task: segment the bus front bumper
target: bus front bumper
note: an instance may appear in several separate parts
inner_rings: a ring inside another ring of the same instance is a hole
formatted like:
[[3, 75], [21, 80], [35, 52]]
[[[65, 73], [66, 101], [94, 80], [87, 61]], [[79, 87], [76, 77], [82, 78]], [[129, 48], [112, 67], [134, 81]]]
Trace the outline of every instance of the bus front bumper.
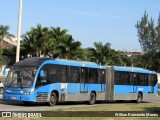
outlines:
[[4, 93], [3, 96], [3, 100], [8, 100], [12, 101], [16, 100], [19, 101], [23, 101], [36, 102], [36, 97], [35, 99], [34, 95], [31, 94], [27, 95], [20, 95], [12, 94]]

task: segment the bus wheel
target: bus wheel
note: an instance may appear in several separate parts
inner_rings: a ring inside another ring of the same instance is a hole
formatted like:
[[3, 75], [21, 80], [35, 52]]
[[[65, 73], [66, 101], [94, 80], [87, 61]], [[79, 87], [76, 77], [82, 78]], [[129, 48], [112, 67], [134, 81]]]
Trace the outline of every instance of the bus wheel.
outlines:
[[91, 92], [89, 100], [89, 104], [91, 105], [95, 104], [96, 100], [96, 96], [94, 92]]
[[55, 106], [55, 105], [57, 101], [57, 97], [55, 93], [53, 91], [50, 96], [49, 106], [50, 105], [51, 106]]
[[142, 99], [142, 94], [140, 93], [138, 93], [137, 98], [137, 103], [141, 103]]

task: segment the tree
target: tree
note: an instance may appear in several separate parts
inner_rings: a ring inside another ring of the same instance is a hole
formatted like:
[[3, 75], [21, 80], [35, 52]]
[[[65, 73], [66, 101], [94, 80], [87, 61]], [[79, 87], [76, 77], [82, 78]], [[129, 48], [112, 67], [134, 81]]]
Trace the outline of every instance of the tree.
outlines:
[[121, 57], [119, 51], [113, 50], [115, 49], [110, 49], [110, 51], [107, 57], [107, 61], [108, 65], [117, 65], [121, 66], [124, 65], [124, 62]]
[[6, 61], [4, 57], [0, 54], [0, 67], [5, 64], [6, 64]]
[[81, 51], [82, 54], [81, 44], [79, 41], [75, 41], [71, 35], [66, 33], [69, 31], [66, 29], [61, 29], [60, 27], [54, 28], [55, 27], [46, 28], [48, 27], [43, 27], [39, 24], [38, 23], [36, 28], [31, 28], [31, 30], [22, 36], [23, 40], [21, 43], [22, 47], [21, 46], [22, 50], [21, 53], [26, 57], [29, 53], [31, 57], [32, 56], [47, 56], [57, 58], [57, 57], [69, 59], [76, 59], [77, 57], [81, 57], [79, 53]]
[[58, 45], [60, 46], [57, 46], [58, 51], [59, 50], [61, 54], [58, 56], [66, 59], [76, 59], [77, 56], [75, 56], [79, 54], [78, 53], [81, 47], [81, 43], [79, 41], [75, 41], [72, 37], [71, 35], [66, 35], [64, 40]]
[[27, 56], [28, 55], [32, 57], [32, 56], [36, 55], [36, 45], [35, 47], [36, 41], [34, 40], [34, 36], [32, 32], [27, 32], [26, 34], [22, 35], [22, 39], [23, 39], [21, 42], [21, 52], [22, 54], [20, 55]]
[[35, 43], [37, 44], [35, 44], [37, 56], [39, 56], [40, 57], [45, 49], [44, 43], [48, 41], [48, 28], [46, 27], [43, 28], [41, 25], [42, 24], [37, 24], [37, 28], [31, 28], [31, 33], [33, 34], [34, 42]]
[[44, 54], [50, 56], [50, 57], [54, 57], [55, 58], [60, 57], [61, 53], [60, 49], [58, 49], [58, 47], [61, 43], [62, 44], [63, 41], [65, 41], [66, 37], [68, 34], [67, 35], [68, 30], [66, 29], [62, 29], [59, 27], [53, 28], [55, 27], [51, 27], [49, 30], [48, 34], [49, 38], [48, 37], [48, 42], [45, 42], [44, 46], [45, 46]]
[[101, 42], [94, 42], [94, 47], [96, 48], [89, 47], [91, 48], [87, 48], [88, 54], [87, 56], [89, 61], [92, 61], [103, 65], [106, 64], [107, 60], [106, 55], [109, 53], [110, 49], [110, 43], [107, 43], [103, 45], [103, 43]]
[[28, 54], [30, 54], [30, 56], [36, 56], [40, 57], [47, 46], [44, 46], [45, 42], [49, 41], [48, 40], [48, 28], [46, 27], [43, 28], [41, 25], [42, 24], [37, 24], [37, 26], [35, 29], [33, 26], [33, 29], [32, 27], [30, 31], [23, 35], [22, 36], [23, 39], [22, 44], [22, 51], [24, 51]]
[[158, 21], [157, 25], [158, 24], [156, 28], [156, 31], [157, 35], [156, 40], [158, 44], [158, 51], [160, 51], [160, 12], [159, 14]]
[[104, 44], [101, 42], [94, 42], [94, 47], [96, 48], [87, 48], [87, 53], [86, 57], [87, 55], [87, 60], [95, 62], [102, 65], [122, 65], [123, 63], [123, 62], [120, 56], [119, 52], [115, 51], [114, 49], [110, 48], [111, 44], [109, 43]]
[[148, 19], [148, 15], [146, 11], [145, 12], [143, 16], [140, 21], [137, 22], [136, 26], [137, 30], [137, 34], [139, 42], [144, 53], [144, 59], [146, 64], [145, 68], [153, 69], [155, 64], [156, 58], [155, 60], [156, 56], [156, 53], [159, 52], [160, 48], [160, 15], [158, 21], [158, 26], [156, 27], [155, 28], [154, 21], [152, 18], [149, 20]]
[[[2, 50], [3, 46], [3, 42], [4, 38], [7, 38], [12, 39], [10, 38], [15, 36], [14, 35], [9, 33], [8, 30], [9, 30], [9, 26], [0, 25], [0, 47]], [[2, 54], [2, 53], [1, 52], [1, 54]]]

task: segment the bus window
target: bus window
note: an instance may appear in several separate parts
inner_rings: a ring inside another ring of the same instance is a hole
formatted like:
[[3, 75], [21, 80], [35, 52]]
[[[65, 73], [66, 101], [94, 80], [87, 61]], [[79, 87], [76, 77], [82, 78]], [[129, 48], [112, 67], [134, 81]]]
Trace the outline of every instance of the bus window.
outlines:
[[69, 77], [69, 82], [73, 83], [77, 83], [80, 82], [80, 68], [76, 67], [70, 67], [70, 71], [68, 72], [70, 72]]
[[40, 82], [42, 83], [46, 83], [47, 81], [47, 71], [43, 70], [41, 70], [40, 73]]
[[125, 72], [117, 71], [115, 73], [115, 84], [120, 85], [129, 85], [130, 83], [130, 76], [129, 72]]
[[62, 65], [58, 65], [50, 64], [48, 68], [48, 79], [50, 83], [51, 83], [66, 82], [67, 80], [67, 66]]
[[98, 72], [98, 83], [103, 84], [105, 84], [105, 70], [103, 70], [99, 69]]
[[58, 68], [58, 81], [61, 82], [67, 82], [67, 67], [62, 65], [59, 65]]
[[36, 87], [42, 86], [47, 84], [48, 83], [47, 78], [47, 69], [48, 69], [47, 65], [43, 67], [40, 71], [38, 75], [37, 82], [36, 83]]
[[137, 85], [143, 86], [147, 86], [148, 84], [148, 79], [147, 74], [138, 73], [137, 76]]
[[54, 83], [58, 82], [58, 65], [55, 65], [51, 64], [50, 66], [49, 64], [48, 75], [48, 79], [50, 83]]
[[98, 70], [93, 68], [91, 69], [90, 67], [89, 72], [89, 82], [92, 83], [98, 83]]
[[158, 79], [156, 74], [154, 74], [154, 82], [153, 86], [155, 86], [157, 83]]
[[149, 86], [153, 86], [156, 85], [157, 81], [157, 75], [155, 74], [156, 75], [151, 74], [149, 75], [148, 76], [149, 80], [148, 78], [148, 84]]

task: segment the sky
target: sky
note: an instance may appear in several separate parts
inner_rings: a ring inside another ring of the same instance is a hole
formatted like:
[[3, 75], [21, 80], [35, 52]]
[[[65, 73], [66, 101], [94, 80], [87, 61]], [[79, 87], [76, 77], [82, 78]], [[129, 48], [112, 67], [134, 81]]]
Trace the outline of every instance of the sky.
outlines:
[[[22, 23], [22, 30], [21, 34], [23, 34], [30, 30], [31, 27], [35, 27], [39, 22], [44, 27], [60, 27], [63, 29], [68, 29], [68, 33], [72, 35], [75, 40], [81, 42], [83, 48], [90, 47], [94, 47], [93, 43], [101, 41], [104, 44], [108, 42], [111, 43], [111, 48], [118, 50], [131, 51], [141, 51], [140, 45], [138, 41], [137, 33], [137, 29], [135, 28], [135, 24], [140, 20], [143, 15], [146, 9], [150, 17], [152, 17], [155, 21], [155, 25], [157, 24], [157, 20], [160, 12], [160, 0], [23, 0]], [[9, 32], [17, 36], [18, 20], [19, 0], [0, 0], [0, 25], [8, 25], [10, 28]]]

